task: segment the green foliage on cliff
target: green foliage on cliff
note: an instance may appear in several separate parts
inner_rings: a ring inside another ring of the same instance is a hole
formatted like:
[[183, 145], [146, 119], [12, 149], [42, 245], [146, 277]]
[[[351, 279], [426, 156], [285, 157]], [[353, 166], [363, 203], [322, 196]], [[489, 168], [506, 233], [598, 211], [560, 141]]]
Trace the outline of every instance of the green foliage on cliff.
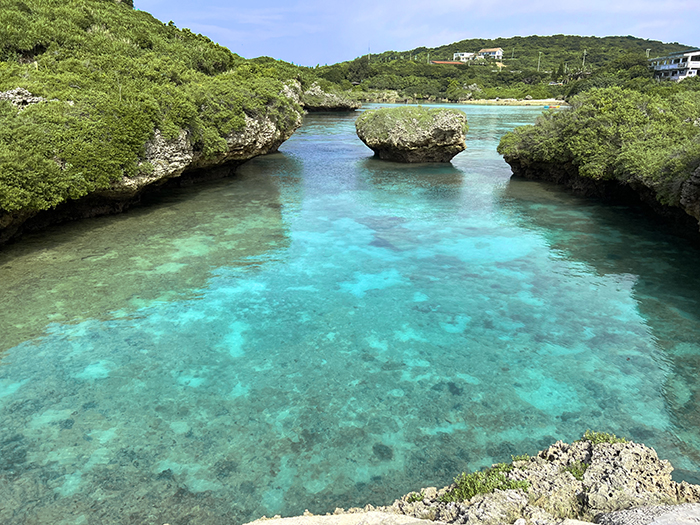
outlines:
[[605, 432], [597, 431], [586, 430], [582, 438], [575, 442], [589, 441], [593, 444], [610, 443], [608, 444], [621, 443], [627, 443], [630, 441], [627, 439], [622, 437], [618, 437], [614, 434], [609, 433]]
[[640, 183], [654, 191], [659, 201], [665, 204], [676, 205], [680, 200], [680, 186], [700, 164], [700, 89], [673, 92], [668, 96], [615, 87], [588, 90], [571, 99], [572, 108], [563, 111], [546, 113], [539, 118], [535, 125], [518, 128], [502, 138], [498, 150], [507, 160], [516, 159], [525, 164], [573, 165], [580, 176], [597, 180], [615, 180], [626, 183]]
[[412, 130], [432, 127], [433, 122], [439, 118], [452, 117], [463, 121], [462, 128], [465, 134], [469, 131], [466, 115], [461, 110], [446, 108], [431, 108], [420, 106], [401, 106], [390, 108], [382, 108], [375, 110], [366, 111], [356, 119], [356, 128], [362, 128], [365, 136], [369, 139], [376, 138], [382, 141], [386, 140], [397, 127], [407, 130]]
[[521, 489], [526, 490], [530, 487], [527, 481], [507, 479], [506, 474], [513, 469], [512, 465], [501, 463], [483, 471], [479, 471], [468, 474], [463, 473], [454, 479], [455, 486], [440, 498], [442, 502], [452, 502], [467, 501], [476, 495], [490, 493], [496, 490]]
[[137, 174], [145, 145], [157, 128], [167, 137], [176, 137], [180, 129], [187, 129], [196, 149], [209, 157], [225, 150], [225, 135], [244, 126], [244, 116], [270, 115], [283, 127], [293, 121], [295, 106], [280, 94], [283, 80], [304, 76], [299, 68], [269, 59], [247, 61], [203, 36], [160, 22], [147, 13], [131, 9], [131, 3], [105, 0], [0, 0], [0, 92], [20, 87], [48, 100], [19, 110], [6, 101], [0, 103], [0, 211], [41, 210], [109, 186], [110, 182]]

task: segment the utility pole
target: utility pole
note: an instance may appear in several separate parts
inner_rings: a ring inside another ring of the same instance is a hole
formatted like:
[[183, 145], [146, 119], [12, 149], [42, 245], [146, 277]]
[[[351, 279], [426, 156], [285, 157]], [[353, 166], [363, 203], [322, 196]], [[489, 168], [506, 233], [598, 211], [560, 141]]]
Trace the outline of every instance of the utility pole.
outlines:
[[515, 58], [514, 57], [514, 49], [513, 47], [512, 52], [511, 59]]
[[583, 57], [582, 68], [582, 69], [585, 68], [585, 63], [587, 52], [588, 51], [584, 49]]
[[427, 58], [427, 64], [430, 64], [430, 54], [428, 51]]
[[542, 53], [540, 50], [538, 57], [538, 63], [537, 70], [539, 73], [540, 69], [540, 62]]
[[368, 44], [368, 64], [371, 60], [371, 54], [370, 47]]

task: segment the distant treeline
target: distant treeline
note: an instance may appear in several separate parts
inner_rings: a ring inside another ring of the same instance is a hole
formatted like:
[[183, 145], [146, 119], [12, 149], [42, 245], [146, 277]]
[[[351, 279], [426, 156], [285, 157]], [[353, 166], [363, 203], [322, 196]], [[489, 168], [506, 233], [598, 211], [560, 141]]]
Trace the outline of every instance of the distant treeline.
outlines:
[[[360, 57], [352, 61], [317, 68], [316, 73], [323, 78], [346, 89], [367, 90], [395, 90], [403, 96], [427, 99], [432, 98], [445, 98], [451, 100], [474, 98], [523, 98], [528, 95], [534, 98], [565, 97], [587, 87], [581, 83], [601, 73], [621, 78], [621, 82], [634, 78], [651, 78], [646, 58], [684, 50], [690, 47], [675, 43], [670, 44], [631, 37], [588, 37], [556, 35], [547, 37], [536, 36], [495, 39], [478, 39], [466, 40], [431, 49], [422, 47], [402, 52], [391, 51]], [[451, 61], [455, 52], [478, 52], [481, 48], [503, 48], [504, 58], [498, 62], [492, 59], [470, 61], [460, 65], [431, 64], [430, 61]]]

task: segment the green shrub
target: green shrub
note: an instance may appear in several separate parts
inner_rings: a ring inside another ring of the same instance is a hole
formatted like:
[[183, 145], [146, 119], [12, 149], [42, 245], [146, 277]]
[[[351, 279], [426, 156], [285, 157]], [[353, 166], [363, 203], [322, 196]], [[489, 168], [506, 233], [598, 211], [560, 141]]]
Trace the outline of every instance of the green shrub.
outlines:
[[581, 461], [577, 461], [568, 466], [564, 468], [564, 470], [570, 472], [577, 480], [582, 481], [585, 472], [590, 465]]
[[412, 492], [407, 495], [406, 502], [411, 503], [418, 502], [423, 500], [425, 496], [423, 492], [421, 491], [420, 493], [416, 492]]
[[587, 430], [584, 434], [584, 436], [576, 442], [589, 441], [593, 444], [608, 443], [626, 443], [630, 442], [626, 438], [618, 437], [614, 434], [602, 432]]
[[514, 489], [521, 489], [526, 490], [530, 487], [527, 481], [517, 481], [506, 478], [505, 474], [513, 469], [512, 465], [501, 463], [483, 471], [479, 471], [468, 474], [464, 473], [454, 479], [455, 487], [440, 498], [442, 502], [466, 501], [478, 494], [484, 494], [492, 492], [497, 489], [501, 490]]

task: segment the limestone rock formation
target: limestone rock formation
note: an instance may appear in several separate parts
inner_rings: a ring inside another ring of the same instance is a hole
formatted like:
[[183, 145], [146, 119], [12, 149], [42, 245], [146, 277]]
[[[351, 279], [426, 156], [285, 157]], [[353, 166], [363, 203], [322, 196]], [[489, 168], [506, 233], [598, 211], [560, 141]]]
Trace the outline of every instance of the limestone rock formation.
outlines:
[[309, 112], [332, 111], [353, 111], [361, 107], [361, 103], [340, 94], [327, 92], [322, 89], [317, 83], [313, 83], [311, 87], [302, 93], [301, 98], [301, 102], [304, 108]]
[[599, 525], [688, 525], [700, 523], [700, 504], [687, 503], [689, 504], [673, 505], [647, 506], [637, 508], [630, 510], [618, 511], [603, 515], [598, 520]]
[[161, 183], [170, 178], [178, 177], [187, 170], [208, 168], [227, 163], [235, 162], [239, 163], [254, 157], [276, 151], [302, 123], [302, 116], [299, 112], [291, 126], [283, 126], [266, 116], [255, 118], [245, 116], [245, 127], [241, 130], [233, 132], [226, 137], [227, 151], [218, 156], [203, 158], [201, 152], [195, 151], [190, 140], [188, 131], [182, 130], [177, 138], [165, 140], [159, 130], [155, 131], [153, 139], [145, 145], [145, 157], [141, 164], [149, 163], [152, 169], [130, 178], [124, 178], [112, 184], [109, 189], [97, 193], [103, 197], [122, 198], [136, 195], [147, 186]]
[[601, 521], [602, 517], [621, 510], [638, 508], [650, 505], [666, 505], [700, 501], [700, 486], [676, 482], [671, 479], [672, 467], [668, 461], [660, 460], [653, 449], [637, 443], [597, 443], [585, 439], [571, 444], [558, 442], [528, 460], [513, 461], [506, 475], [507, 479], [527, 481], [529, 489], [495, 490], [486, 494], [478, 494], [466, 501], [444, 501], [444, 497], [455, 485], [441, 489], [429, 488], [420, 490], [421, 500], [415, 492], [395, 501], [392, 506], [377, 510], [396, 512], [418, 518], [453, 523], [484, 525], [515, 523], [522, 525], [551, 525], [578, 520], [626, 524], [627, 522]]
[[356, 128], [358, 136], [380, 159], [411, 163], [432, 162], [448, 162], [457, 154], [465, 149], [465, 136], [468, 130], [467, 119], [464, 113], [458, 110], [443, 108], [429, 108], [418, 106], [406, 106], [394, 108], [384, 108], [365, 112], [356, 121]]

